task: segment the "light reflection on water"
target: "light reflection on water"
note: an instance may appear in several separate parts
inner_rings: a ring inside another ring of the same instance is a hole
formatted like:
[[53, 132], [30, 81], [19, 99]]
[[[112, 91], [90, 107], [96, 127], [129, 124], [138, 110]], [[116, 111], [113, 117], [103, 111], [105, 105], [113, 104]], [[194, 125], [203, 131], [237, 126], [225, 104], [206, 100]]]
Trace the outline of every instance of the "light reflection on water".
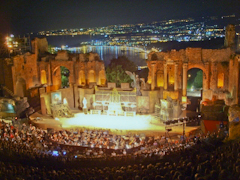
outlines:
[[83, 35], [71, 36], [65, 35], [67, 36], [42, 36], [47, 38], [47, 40], [52, 47], [63, 47], [61, 46], [70, 47], [65, 50], [69, 50], [72, 52], [78, 53], [82, 53], [95, 52], [99, 54], [100, 58], [104, 61], [105, 65], [109, 64], [111, 59], [113, 58], [117, 58], [119, 56], [125, 56], [139, 66], [146, 66], [146, 64], [147, 54], [150, 52], [138, 47], [116, 46], [105, 46], [101, 45], [97, 46], [81, 46], [82, 41], [83, 42], [88, 42], [95, 41], [99, 40], [104, 42], [107, 39], [103, 36], [93, 36]]
[[107, 65], [109, 64], [111, 59], [116, 58], [119, 56], [126, 56], [129, 60], [133, 61], [136, 65], [141, 66], [145, 66], [148, 52], [146, 50], [136, 47], [118, 46], [84, 46], [80, 47], [68, 48], [68, 50], [74, 53], [83, 53], [94, 52], [99, 54], [100, 58], [100, 59], [104, 61], [105, 65]]

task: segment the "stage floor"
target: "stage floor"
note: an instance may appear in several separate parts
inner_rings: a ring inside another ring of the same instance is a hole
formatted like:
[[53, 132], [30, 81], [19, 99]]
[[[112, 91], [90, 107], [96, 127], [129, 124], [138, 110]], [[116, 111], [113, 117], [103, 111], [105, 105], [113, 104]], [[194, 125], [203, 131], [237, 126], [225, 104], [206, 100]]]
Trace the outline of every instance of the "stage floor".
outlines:
[[[98, 115], [94, 115], [81, 113], [77, 113], [74, 118], [64, 118], [60, 120], [62, 127], [63, 128], [84, 127], [92, 129], [109, 129], [112, 131], [120, 133], [133, 132], [152, 134], [152, 133], [156, 134], [161, 134], [166, 132], [166, 127], [156, 116], [152, 115], [137, 115], [133, 117], [118, 116]], [[183, 127], [184, 126], [181, 125], [177, 126], [171, 127], [172, 131], [169, 133], [179, 134], [179, 135], [183, 133]], [[188, 133], [198, 128], [199, 127], [186, 127], [184, 132]]]
[[[114, 133], [120, 134], [133, 133], [143, 133], [147, 135], [161, 135], [165, 134], [166, 130], [166, 126], [159, 120], [159, 118], [153, 115], [137, 115], [133, 117], [117, 116], [100, 115], [96, 115], [80, 113], [74, 113], [74, 118], [59, 118], [59, 120], [49, 119], [49, 117], [45, 118], [44, 116], [41, 116], [41, 121], [35, 121], [36, 117], [34, 118], [32, 117], [30, 118], [33, 124], [37, 126], [41, 124], [46, 128], [63, 129], [74, 129], [78, 128], [97, 129], [105, 129], [109, 130]], [[168, 133], [174, 135], [183, 135], [183, 125], [175, 126], [170, 128], [173, 129]], [[187, 136], [189, 132], [197, 130], [200, 126], [196, 126], [192, 127], [186, 127], [185, 130]], [[38, 113], [37, 117], [40, 115]]]

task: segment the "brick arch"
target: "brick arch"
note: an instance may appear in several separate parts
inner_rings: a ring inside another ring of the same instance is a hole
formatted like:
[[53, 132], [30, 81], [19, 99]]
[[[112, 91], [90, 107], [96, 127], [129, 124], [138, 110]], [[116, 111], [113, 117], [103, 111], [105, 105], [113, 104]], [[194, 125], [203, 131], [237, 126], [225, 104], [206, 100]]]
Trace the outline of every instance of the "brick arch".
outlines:
[[71, 82], [70, 76], [74, 76], [73, 75], [71, 72], [66, 66], [62, 65], [58, 66], [56, 66], [52, 72], [52, 78], [54, 89], [54, 90], [58, 90], [58, 89], [62, 88], [62, 83], [61, 68], [60, 69], [61, 66], [66, 68], [70, 71], [70, 73], [68, 79], [69, 80], [69, 84], [71, 84], [72, 80]]
[[156, 79], [157, 87], [164, 87], [164, 74], [163, 70], [157, 70], [156, 73]]
[[195, 68], [201, 69], [205, 74], [206, 72], [206, 68], [201, 64], [188, 64], [188, 70]]
[[86, 83], [85, 72], [82, 70], [81, 69], [78, 73], [78, 84], [81, 85], [85, 85]]

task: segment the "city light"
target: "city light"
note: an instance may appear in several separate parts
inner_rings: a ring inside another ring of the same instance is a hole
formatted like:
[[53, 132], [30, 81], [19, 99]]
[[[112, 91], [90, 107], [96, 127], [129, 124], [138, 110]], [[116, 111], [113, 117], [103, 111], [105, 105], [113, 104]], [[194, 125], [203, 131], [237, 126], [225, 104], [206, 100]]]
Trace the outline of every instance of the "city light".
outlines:
[[[38, 32], [39, 35], [54, 36], [58, 36], [69, 35], [73, 36], [78, 35], [90, 35], [95, 36], [99, 35], [105, 37], [105, 38], [97, 42], [91, 41], [85, 43], [93, 45], [96, 43], [103, 45], [120, 45], [124, 44], [126, 45], [133, 46], [149, 44], [158, 42], [179, 41], [177, 42], [187, 41], [201, 41], [213, 38], [224, 37], [225, 30], [217, 24], [211, 25], [207, 25], [206, 22], [214, 20], [217, 17], [210, 17], [205, 18], [201, 21], [195, 20], [191, 18], [183, 19], [174, 19], [156, 22], [151, 23], [133, 24], [127, 24], [106, 26], [102, 27], [88, 28], [64, 29], [57, 30], [43, 31]], [[120, 36], [123, 34], [128, 34], [130, 30], [132, 36]], [[183, 26], [179, 26], [179, 23], [187, 23]], [[147, 32], [151, 34], [147, 34], [149, 35], [141, 34]]]

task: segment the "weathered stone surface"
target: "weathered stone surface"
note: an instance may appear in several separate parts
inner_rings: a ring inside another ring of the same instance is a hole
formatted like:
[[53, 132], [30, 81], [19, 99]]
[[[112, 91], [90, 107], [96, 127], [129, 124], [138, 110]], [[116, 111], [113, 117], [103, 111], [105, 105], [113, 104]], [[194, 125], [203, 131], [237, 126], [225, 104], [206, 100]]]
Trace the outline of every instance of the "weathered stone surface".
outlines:
[[238, 105], [234, 105], [230, 107], [228, 113], [229, 111], [229, 117], [228, 115], [229, 121], [229, 138], [232, 139], [239, 138], [240, 136], [240, 130], [239, 132], [240, 128], [240, 106]]
[[233, 47], [235, 43], [234, 40], [235, 42], [235, 34], [236, 36], [235, 27], [233, 24], [229, 24], [228, 26], [227, 24], [225, 36], [224, 46], [227, 47]]
[[57, 52], [57, 57], [56, 55], [55, 60], [59, 60], [58, 61], [60, 60], [65, 61], [69, 60], [68, 52], [66, 50], [62, 50]]
[[31, 41], [32, 53], [35, 54], [38, 59], [39, 55], [41, 58], [47, 51], [48, 53], [48, 43], [46, 38], [35, 38]]
[[15, 107], [16, 115], [18, 116], [24, 111], [28, 108], [30, 107], [28, 102], [27, 99], [28, 98], [23, 98], [21, 99], [16, 101], [15, 103]]

